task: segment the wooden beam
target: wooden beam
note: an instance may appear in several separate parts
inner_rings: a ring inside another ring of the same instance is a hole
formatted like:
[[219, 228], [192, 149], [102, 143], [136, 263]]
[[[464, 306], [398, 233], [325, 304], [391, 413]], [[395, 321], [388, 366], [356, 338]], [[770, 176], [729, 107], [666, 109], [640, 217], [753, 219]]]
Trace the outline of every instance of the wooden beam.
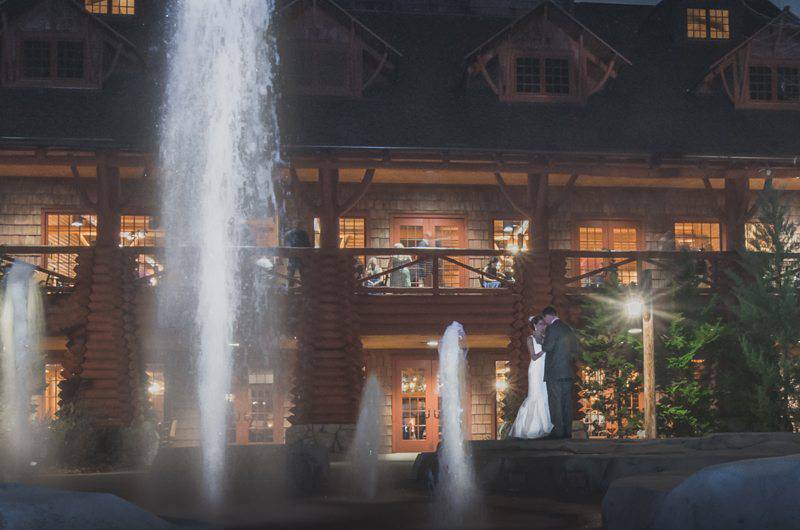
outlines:
[[383, 55], [377, 68], [364, 84], [362, 86], [362, 92], [376, 79], [383, 69], [385, 65], [388, 58], [388, 50]]
[[500, 189], [501, 193], [511, 205], [513, 209], [523, 216], [525, 218], [533, 222], [533, 219], [530, 211], [517, 203], [499, 171], [495, 171], [494, 173], [496, 181]]
[[719, 208], [714, 194], [714, 190], [709, 178], [704, 176], [702, 179], [704, 186], [705, 191], [709, 201], [709, 205], [715, 213], [715, 216], [721, 221], [725, 221], [726, 215], [723, 209]]
[[551, 213], [556, 213], [563, 205], [569, 197], [572, 190], [577, 182], [579, 178], [579, 174], [571, 174], [570, 177], [556, 202], [551, 206]]
[[745, 225], [748, 206], [749, 183], [747, 180], [735, 179], [725, 179], [725, 225], [727, 246], [727, 250], [732, 251], [739, 251], [745, 249]]
[[598, 82], [595, 86], [590, 89], [588, 96], [590, 96], [599, 91], [604, 85], [612, 74], [616, 65], [616, 56], [608, 64], [604, 73], [603, 77]]
[[338, 202], [338, 186], [339, 176], [338, 169], [332, 168], [320, 168], [319, 175], [320, 204], [318, 214], [320, 225], [320, 248], [325, 249], [338, 249], [340, 208]]
[[530, 249], [539, 252], [546, 252], [549, 248], [549, 227], [550, 211], [548, 205], [549, 178], [547, 174], [528, 174], [528, 185], [529, 207], [533, 210], [530, 212], [531, 226], [529, 227]]
[[343, 215], [352, 209], [356, 205], [358, 201], [362, 199], [367, 192], [375, 174], [375, 169], [367, 169], [358, 188], [339, 210], [339, 216]]

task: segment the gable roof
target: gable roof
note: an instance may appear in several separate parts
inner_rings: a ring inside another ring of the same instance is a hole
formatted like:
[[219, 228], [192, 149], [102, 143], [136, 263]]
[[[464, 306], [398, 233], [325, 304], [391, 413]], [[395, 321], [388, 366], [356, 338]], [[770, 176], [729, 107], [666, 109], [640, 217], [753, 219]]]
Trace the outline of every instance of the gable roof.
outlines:
[[[325, 8], [335, 17], [345, 22], [353, 25], [360, 37], [367, 43], [378, 49], [382, 48], [392, 53], [397, 57], [402, 57], [402, 53], [348, 11], [332, 0], [314, 0], [313, 5]], [[280, 9], [280, 13], [285, 14], [297, 6], [305, 4], [309, 0], [292, 0]]]
[[577, 28], [578, 32], [589, 37], [589, 44], [606, 49], [614, 56], [618, 57], [628, 64], [633, 64], [624, 55], [602, 39], [583, 23], [552, 0], [542, 0], [539, 4], [523, 15], [504, 27], [466, 55], [465, 60], [469, 62], [473, 58], [514, 32], [518, 28], [523, 25], [534, 16], [547, 9], [552, 9], [549, 15], [555, 15], [561, 27], [566, 31]]

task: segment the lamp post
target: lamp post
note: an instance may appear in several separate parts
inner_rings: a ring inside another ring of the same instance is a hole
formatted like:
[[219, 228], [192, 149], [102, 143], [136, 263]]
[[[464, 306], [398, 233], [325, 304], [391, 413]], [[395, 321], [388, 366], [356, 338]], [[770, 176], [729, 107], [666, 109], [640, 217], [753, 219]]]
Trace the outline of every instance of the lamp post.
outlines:
[[650, 286], [651, 286], [649, 271], [644, 271], [641, 283], [643, 298], [637, 297], [631, 298], [626, 305], [626, 309], [630, 317], [642, 317], [643, 368], [644, 422], [645, 438], [654, 440], [657, 436], [656, 413], [655, 362], [654, 357], [654, 327], [653, 306]]

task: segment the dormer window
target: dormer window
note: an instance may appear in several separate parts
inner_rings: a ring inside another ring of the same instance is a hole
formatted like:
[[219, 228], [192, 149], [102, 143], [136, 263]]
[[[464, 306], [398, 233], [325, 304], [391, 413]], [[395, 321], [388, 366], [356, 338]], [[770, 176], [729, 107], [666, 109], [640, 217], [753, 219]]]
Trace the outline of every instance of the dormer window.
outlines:
[[686, 10], [687, 30], [687, 38], [695, 40], [721, 40], [730, 39], [730, 15], [729, 10], [725, 9], [690, 8]]
[[749, 67], [748, 77], [749, 81], [748, 87], [750, 100], [756, 102], [767, 102], [772, 101], [800, 103], [800, 67], [787, 65], [754, 65]]
[[89, 13], [101, 15], [135, 15], [135, 0], [84, 0], [84, 4], [86, 9]]
[[80, 80], [84, 78], [84, 41], [50, 40], [25, 40], [22, 47], [21, 73], [23, 78], [33, 80], [59, 79], [64, 80]]
[[568, 96], [572, 93], [570, 67], [569, 59], [561, 57], [531, 56], [516, 56], [514, 72], [515, 76], [514, 83], [516, 94], [520, 97], [553, 96]]

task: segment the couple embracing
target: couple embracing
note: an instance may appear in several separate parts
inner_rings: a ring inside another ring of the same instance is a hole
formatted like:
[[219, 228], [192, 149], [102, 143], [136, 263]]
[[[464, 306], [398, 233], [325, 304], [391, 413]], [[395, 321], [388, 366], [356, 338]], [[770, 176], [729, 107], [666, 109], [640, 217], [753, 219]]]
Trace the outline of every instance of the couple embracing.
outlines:
[[572, 391], [574, 380], [574, 361], [579, 353], [579, 345], [577, 336], [571, 327], [559, 319], [557, 312], [554, 307], [548, 307], [543, 310], [541, 315], [530, 317], [529, 322], [532, 331], [526, 343], [532, 359], [528, 371], [528, 394], [518, 412], [510, 434], [510, 438], [571, 438], [573, 416]]

